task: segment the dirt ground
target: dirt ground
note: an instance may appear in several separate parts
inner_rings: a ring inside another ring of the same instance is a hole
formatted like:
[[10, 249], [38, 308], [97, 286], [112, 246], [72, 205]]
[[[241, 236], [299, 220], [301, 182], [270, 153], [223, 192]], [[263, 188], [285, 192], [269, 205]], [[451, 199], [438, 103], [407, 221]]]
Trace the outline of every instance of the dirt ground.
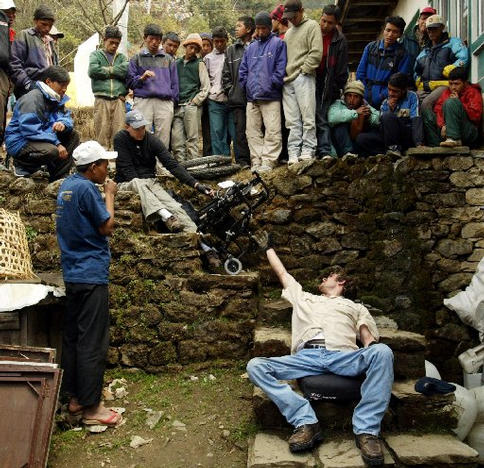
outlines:
[[[247, 438], [257, 431], [252, 421], [251, 401], [252, 385], [244, 376], [246, 364], [242, 362], [229, 369], [208, 369], [201, 371], [186, 369], [180, 373], [168, 375], [152, 375], [141, 372], [132, 373], [118, 370], [107, 372], [106, 384], [115, 378], [124, 378], [127, 382], [126, 389], [129, 393], [122, 399], [106, 402], [106, 406], [127, 408], [124, 414], [125, 424], [98, 434], [90, 433], [80, 426], [71, 429], [64, 423], [58, 421], [52, 439], [48, 466], [52, 468], [69, 467], [87, 468], [96, 467], [123, 468], [168, 467], [172, 468], [199, 467], [245, 467], [247, 455]], [[147, 425], [147, 413], [146, 409], [163, 412], [161, 419], [152, 430]], [[129, 447], [132, 436], [139, 436], [151, 442], [138, 448]]]

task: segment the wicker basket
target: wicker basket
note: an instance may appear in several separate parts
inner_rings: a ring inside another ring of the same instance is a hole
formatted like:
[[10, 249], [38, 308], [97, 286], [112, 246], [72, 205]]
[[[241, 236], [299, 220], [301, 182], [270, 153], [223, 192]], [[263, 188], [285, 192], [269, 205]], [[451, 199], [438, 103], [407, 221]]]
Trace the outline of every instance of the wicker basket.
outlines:
[[18, 212], [14, 213], [0, 208], [0, 281], [7, 280], [34, 280], [39, 278], [33, 272], [30, 254], [26, 235], [26, 231]]

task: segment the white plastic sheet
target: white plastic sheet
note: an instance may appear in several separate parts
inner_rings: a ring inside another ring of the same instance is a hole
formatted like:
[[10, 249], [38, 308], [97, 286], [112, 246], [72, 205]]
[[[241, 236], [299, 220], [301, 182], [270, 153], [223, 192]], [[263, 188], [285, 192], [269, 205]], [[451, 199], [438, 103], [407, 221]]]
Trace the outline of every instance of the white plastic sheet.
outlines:
[[75, 105], [77, 107], [89, 107], [94, 105], [94, 96], [91, 87], [91, 81], [88, 75], [89, 57], [91, 52], [95, 51], [99, 43], [99, 34], [95, 33], [78, 47], [78, 50], [74, 59], [74, 75], [75, 97], [71, 96], [70, 97], [76, 100]]
[[51, 291], [55, 297], [60, 297], [65, 295], [65, 291], [60, 288], [39, 284], [11, 283], [7, 283], [5, 284], [0, 284], [0, 312], [6, 312], [24, 308], [25, 307], [35, 305], [45, 298]]

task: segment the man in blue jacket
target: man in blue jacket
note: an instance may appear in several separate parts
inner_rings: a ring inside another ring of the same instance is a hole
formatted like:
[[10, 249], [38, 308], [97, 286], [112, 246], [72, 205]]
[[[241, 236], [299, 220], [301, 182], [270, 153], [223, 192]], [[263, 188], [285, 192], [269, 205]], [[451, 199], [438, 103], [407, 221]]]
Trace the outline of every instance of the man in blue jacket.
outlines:
[[412, 59], [405, 50], [404, 45], [397, 41], [402, 35], [406, 25], [405, 21], [400, 17], [386, 17], [383, 35], [383, 39], [371, 42], [366, 46], [356, 72], [356, 79], [362, 81], [365, 86], [365, 99], [374, 108], [379, 109], [382, 102], [388, 96], [387, 87], [390, 76], [398, 72], [404, 73], [410, 76]]
[[172, 121], [174, 113], [174, 103], [178, 102], [179, 89], [178, 78], [175, 60], [160, 47], [161, 41], [163, 36], [161, 28], [155, 24], [148, 24], [144, 29], [144, 37], [145, 47], [130, 60], [127, 76], [127, 82], [128, 88], [132, 89], [134, 94], [134, 103], [133, 108], [140, 112], [148, 122], [147, 130], [151, 131], [154, 124], [154, 134], [162, 141], [165, 146], [169, 148]]
[[[272, 27], [272, 21], [268, 12], [261, 12], [256, 15], [255, 20], [257, 39], [249, 45], [242, 59], [239, 71], [239, 82], [247, 97], [247, 139], [250, 150], [251, 166], [253, 170], [265, 171], [270, 170], [275, 166], [282, 148], [281, 121], [281, 103], [283, 82], [287, 60], [286, 47], [285, 43], [271, 31]], [[265, 128], [265, 135], [262, 131], [262, 124]]]
[[50, 175], [50, 182], [62, 178], [68, 173], [72, 163], [72, 153], [79, 143], [79, 136], [73, 129], [73, 123], [70, 111], [66, 109], [65, 105], [69, 98], [65, 93], [70, 80], [68, 72], [64, 68], [57, 66], [51, 66], [44, 72], [44, 81], [38, 81], [35, 88], [17, 101], [12, 119], [6, 129], [5, 136], [7, 152], [14, 160], [15, 172], [17, 176], [28, 176], [40, 169], [42, 165], [46, 165]]

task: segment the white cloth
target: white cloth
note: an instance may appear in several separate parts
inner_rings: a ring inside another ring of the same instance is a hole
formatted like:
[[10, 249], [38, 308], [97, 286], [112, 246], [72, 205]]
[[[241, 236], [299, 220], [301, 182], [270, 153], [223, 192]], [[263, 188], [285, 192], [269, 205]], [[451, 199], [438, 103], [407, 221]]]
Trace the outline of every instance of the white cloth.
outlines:
[[51, 292], [57, 297], [65, 296], [65, 291], [60, 288], [39, 284], [17, 283], [6, 283], [4, 284], [0, 284], [0, 296], [1, 300], [0, 305], [0, 312], [5, 312], [20, 309], [37, 304], [47, 296]]

